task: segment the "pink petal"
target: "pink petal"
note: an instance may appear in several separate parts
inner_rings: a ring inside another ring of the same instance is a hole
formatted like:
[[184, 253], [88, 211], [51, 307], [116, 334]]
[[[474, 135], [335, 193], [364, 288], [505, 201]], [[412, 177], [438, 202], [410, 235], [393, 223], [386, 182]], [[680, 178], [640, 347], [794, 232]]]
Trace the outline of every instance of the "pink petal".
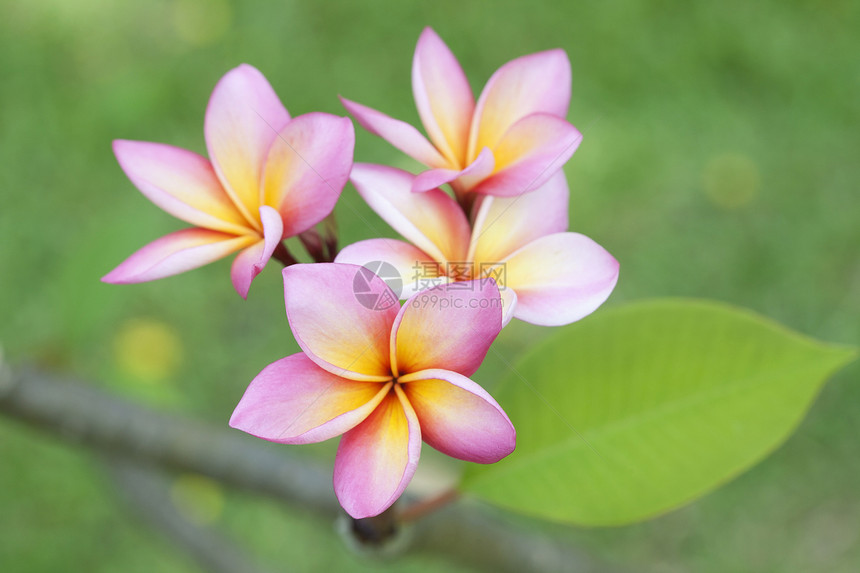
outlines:
[[273, 141], [291, 118], [269, 83], [260, 71], [249, 65], [243, 64], [224, 75], [213, 90], [206, 112], [204, 131], [208, 150], [214, 169], [226, 190], [251, 225], [260, 230], [256, 216], [261, 200], [260, 188], [263, 165]]
[[360, 424], [345, 434], [340, 442], [335, 462], [333, 479], [335, 492], [343, 508], [356, 519], [378, 515], [393, 504], [405, 490], [417, 467], [421, 448], [421, 430], [415, 413], [399, 386], [395, 384], [395, 391], [390, 393], [376, 409]]
[[263, 270], [277, 246], [283, 238], [283, 226], [280, 214], [269, 206], [262, 206], [259, 210], [264, 232], [264, 239], [241, 252], [234, 260], [231, 270], [231, 279], [235, 289], [246, 300], [252, 280]]
[[510, 128], [494, 150], [497, 171], [472, 189], [474, 192], [509, 197], [532, 191], [540, 187], [554, 175], [574, 153], [582, 140], [582, 135], [567, 121], [548, 114], [533, 114], [519, 121]]
[[461, 171], [452, 169], [443, 168], [439, 168], [422, 172], [415, 177], [412, 184], [411, 189], [413, 193], [422, 193], [439, 187], [454, 180], [460, 175]]
[[398, 300], [382, 279], [359, 266], [333, 263], [291, 265], [283, 270], [286, 312], [295, 338], [308, 357], [321, 367], [338, 376], [361, 381], [386, 381], [391, 379], [389, 344], [391, 329], [399, 309]]
[[533, 113], [547, 113], [563, 118], [567, 115], [570, 98], [571, 77], [569, 60], [563, 50], [556, 49], [520, 57], [507, 63], [497, 70], [489, 80], [480, 96], [474, 113], [470, 137], [469, 153], [472, 157], [483, 147], [494, 149], [501, 138], [515, 122]]
[[348, 180], [353, 161], [354, 131], [351, 120], [325, 113], [309, 113], [293, 119], [282, 129], [270, 148], [264, 171], [264, 203], [277, 209], [283, 217], [285, 237], [290, 237], [308, 229], [330, 214]]
[[566, 231], [568, 227], [568, 207], [569, 191], [564, 171], [560, 169], [541, 187], [532, 192], [514, 197], [500, 197], [484, 196], [475, 216], [473, 227], [472, 241], [475, 245], [472, 253], [467, 259], [488, 263], [499, 262], [519, 248], [542, 236]]
[[341, 97], [342, 104], [361, 126], [371, 133], [383, 138], [395, 147], [418, 161], [430, 167], [445, 167], [450, 164], [429, 141], [413, 126], [365, 106]]
[[269, 365], [251, 382], [231, 417], [230, 426], [266, 440], [287, 444], [303, 444], [323, 441], [342, 434], [363, 421], [389, 393], [392, 383], [358, 382], [338, 377], [320, 368], [303, 354], [298, 353], [279, 360]]
[[433, 288], [415, 295], [404, 304], [395, 321], [391, 334], [392, 363], [396, 365], [396, 373], [400, 375], [432, 368], [441, 368], [469, 376], [477, 370], [494, 340], [502, 328], [502, 311], [499, 290], [494, 280], [475, 280], [452, 283]]
[[475, 160], [471, 164], [461, 171], [446, 169], [438, 169], [426, 171], [416, 176], [411, 186], [412, 192], [426, 192], [447, 183], [457, 180], [457, 190], [467, 190], [491, 174], [496, 166], [492, 151], [485, 147]]
[[499, 289], [503, 307], [502, 327], [506, 326], [515, 316], [517, 305], [517, 297], [516, 293], [512, 288], [506, 287], [501, 287]]
[[415, 411], [419, 421], [423, 440], [434, 449], [455, 458], [478, 463], [494, 463], [509, 455], [516, 447], [516, 431], [507, 415], [495, 400], [480, 386], [465, 376], [445, 370], [432, 369], [413, 373], [400, 378], [403, 390]]
[[158, 239], [138, 250], [116, 268], [102, 278], [103, 282], [117, 284], [139, 283], [173, 275], [205, 265], [251, 245], [259, 239], [256, 235], [247, 235], [239, 236], [205, 229], [191, 228], [174, 232]]
[[[361, 241], [350, 245], [341, 250], [335, 259], [335, 263], [345, 263], [372, 267], [377, 267], [379, 262], [383, 262], [393, 267], [400, 276], [400, 298], [403, 300], [422, 290], [448, 282], [444, 276], [442, 267], [422, 251], [408, 243], [394, 239], [380, 238]], [[386, 273], [386, 282], [393, 288], [392, 282]]]
[[472, 190], [493, 173], [497, 168], [496, 162], [494, 154], [490, 149], [485, 147], [480, 152], [474, 162], [461, 172], [457, 180], [451, 185], [455, 190], [460, 192]]
[[618, 279], [619, 264], [606, 250], [586, 236], [576, 233], [558, 233], [539, 238], [512, 254], [506, 261], [506, 286], [513, 289], [518, 297], [515, 317], [530, 323], [547, 326], [554, 326], [568, 324], [580, 319], [594, 311], [608, 298]]
[[470, 232], [468, 221], [457, 203], [439, 188], [415, 195], [411, 191], [414, 176], [399, 169], [378, 165], [356, 163], [351, 174], [352, 183], [371, 208], [404, 237], [420, 249], [438, 261], [462, 261], [466, 254]]
[[467, 79], [455, 56], [436, 33], [429, 27], [424, 29], [418, 41], [413, 61], [412, 76], [413, 92], [420, 117], [431, 140], [453, 166], [465, 166], [470, 126], [475, 105], [475, 100]]
[[114, 140], [113, 150], [121, 167], [132, 182], [144, 195], [163, 210], [180, 219], [196, 226], [234, 234], [245, 234], [248, 230], [247, 223], [223, 189], [208, 160], [197, 154], [187, 150], [163, 144], [137, 141]]

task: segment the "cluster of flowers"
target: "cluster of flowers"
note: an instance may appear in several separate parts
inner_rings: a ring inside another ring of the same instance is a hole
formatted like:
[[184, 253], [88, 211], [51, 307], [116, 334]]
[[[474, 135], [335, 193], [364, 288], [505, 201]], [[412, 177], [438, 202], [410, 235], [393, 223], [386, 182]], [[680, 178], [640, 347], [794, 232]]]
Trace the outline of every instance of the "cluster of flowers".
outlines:
[[[570, 97], [570, 65], [563, 50], [551, 50], [514, 59], [495, 72], [476, 101], [462, 68], [444, 42], [428, 27], [418, 41], [411, 72], [414, 96], [427, 139], [413, 126], [346, 99], [341, 102], [362, 126], [430, 168], [417, 175], [383, 165], [353, 164], [354, 132], [350, 119], [317, 112], [291, 118], [263, 74], [247, 64], [231, 70], [216, 84], [207, 109], [204, 129], [209, 159], [184, 149], [149, 142], [115, 141], [114, 150], [122, 169], [146, 197], [167, 212], [193, 225], [144, 246], [102, 279], [111, 283], [135, 283], [181, 273], [237, 252], [231, 271], [232, 284], [243, 298], [270, 258], [282, 260], [286, 310], [291, 330], [303, 351], [270, 364], [252, 381], [229, 421], [231, 426], [272, 442], [295, 444], [316, 442], [342, 435], [334, 467], [334, 490], [343, 508], [356, 519], [380, 514], [400, 496], [415, 473], [422, 442], [454, 458], [483, 463], [496, 462], [514, 451], [516, 430], [498, 403], [469, 377], [477, 370], [502, 327], [513, 317], [539, 325], [566, 325], [591, 313], [609, 296], [617, 281], [618, 263], [608, 252], [584, 235], [568, 232], [568, 187], [562, 168], [582, 139], [566, 118]], [[375, 238], [348, 245], [331, 262], [335, 249], [323, 250], [313, 228], [331, 213], [348, 179], [370, 206], [408, 241]], [[396, 294], [384, 280], [361, 266], [371, 261], [384, 261], [404, 277], [420, 268], [421, 277]], [[282, 241], [299, 234], [317, 264], [294, 264]], [[368, 296], [407, 299], [406, 304], [367, 304]]]

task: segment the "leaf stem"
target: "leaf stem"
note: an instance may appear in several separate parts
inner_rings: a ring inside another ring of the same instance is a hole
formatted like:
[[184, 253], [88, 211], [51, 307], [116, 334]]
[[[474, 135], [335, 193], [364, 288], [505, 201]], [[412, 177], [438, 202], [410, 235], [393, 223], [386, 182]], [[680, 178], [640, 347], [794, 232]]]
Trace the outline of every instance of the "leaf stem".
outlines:
[[435, 511], [455, 501], [459, 498], [459, 492], [454, 489], [449, 489], [434, 497], [431, 497], [411, 504], [400, 512], [399, 517], [401, 522], [405, 523], [418, 520]]

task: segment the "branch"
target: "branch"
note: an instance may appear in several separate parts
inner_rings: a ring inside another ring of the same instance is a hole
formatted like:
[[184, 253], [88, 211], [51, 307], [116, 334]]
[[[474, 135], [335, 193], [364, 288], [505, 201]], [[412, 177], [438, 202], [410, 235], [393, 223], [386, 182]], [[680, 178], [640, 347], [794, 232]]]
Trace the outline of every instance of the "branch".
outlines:
[[[343, 516], [332, 490], [330, 470], [322, 468], [282, 447], [274, 446], [241, 433], [154, 411], [108, 395], [96, 388], [63, 378], [35, 372], [13, 373], [5, 369], [0, 355], [0, 412], [43, 430], [111, 456], [149, 465], [202, 474], [228, 485], [269, 496], [293, 506], [299, 506], [329, 517]], [[575, 571], [579, 573], [611, 573], [619, 570], [594, 560], [559, 539], [528, 532], [525, 527], [494, 517], [480, 505], [457, 502], [403, 529], [412, 540], [411, 549], [448, 557], [458, 562], [496, 571]]]
[[584, 550], [571, 546], [571, 542], [546, 532], [539, 534], [527, 529], [527, 523], [516, 524], [489, 508], [482, 507], [476, 503], [461, 502], [440, 510], [416, 522], [411, 549], [437, 555], [442, 554], [454, 558], [456, 562], [471, 566], [480, 570], [516, 573], [529, 572], [586, 573], [630, 573], [626, 568], [609, 564], [591, 557]]
[[125, 458], [105, 458], [107, 469], [120, 489], [126, 502], [160, 534], [188, 553], [205, 569], [213, 573], [264, 573], [264, 570], [254, 565], [252, 560], [235, 547], [232, 541], [213, 528], [201, 527], [190, 522], [174, 507], [169, 495], [169, 483], [164, 473], [148, 466], [142, 465]]
[[154, 411], [106, 394], [96, 388], [58, 377], [33, 372], [11, 373], [0, 374], [0, 412], [71, 441], [111, 455], [138, 460], [175, 470], [200, 473], [229, 485], [267, 495], [287, 503], [304, 507], [333, 516], [340, 512], [332, 490], [330, 473], [283, 447], [277, 448], [240, 432]]

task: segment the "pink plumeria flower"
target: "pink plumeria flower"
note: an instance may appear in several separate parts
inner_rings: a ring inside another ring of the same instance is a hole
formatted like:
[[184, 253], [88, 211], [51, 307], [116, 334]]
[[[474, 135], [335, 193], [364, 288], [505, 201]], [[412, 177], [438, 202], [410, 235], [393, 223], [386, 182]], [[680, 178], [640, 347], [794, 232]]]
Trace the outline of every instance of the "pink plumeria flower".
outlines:
[[[402, 307], [381, 278], [358, 266], [324, 263], [292, 266], [283, 270], [286, 310], [292, 332], [304, 352], [285, 357], [266, 367], [250, 384], [230, 419], [230, 426], [267, 440], [287, 444], [302, 444], [322, 441], [342, 434], [334, 466], [334, 490], [343, 508], [356, 519], [376, 515], [391, 506], [406, 488], [416, 470], [423, 441], [447, 455], [467, 461], [493, 463], [508, 455], [515, 448], [516, 431], [497, 401], [468, 377], [477, 370], [501, 328], [500, 293], [492, 280], [474, 281], [469, 290], [449, 291], [447, 285], [419, 294]], [[357, 278], [361, 285], [361, 298], [353, 293]], [[382, 304], [368, 304], [368, 295], [375, 295]]]
[[252, 280], [258, 275], [283, 239], [305, 231], [326, 217], [332, 210], [348, 178], [353, 159], [354, 131], [350, 119], [323, 113], [309, 113], [292, 119], [263, 75], [254, 67], [244, 64], [228, 72], [216, 85], [206, 111], [204, 131], [210, 161], [191, 151], [159, 143], [121, 140], [114, 141], [114, 152], [123, 170], [140, 191], [157, 206], [194, 227], [171, 233], [138, 250], [101, 280], [110, 283], [135, 283], [157, 279], [187, 271], [240, 251], [231, 268], [231, 280], [239, 295], [246, 298]]
[[449, 182], [459, 197], [468, 192], [504, 196], [513, 196], [539, 188], [571, 157], [582, 139], [581, 135], [565, 118], [569, 107], [571, 76], [569, 60], [563, 50], [557, 49], [524, 56], [508, 62], [496, 71], [487, 83], [476, 103], [466, 76], [452, 52], [432, 29], [426, 27], [417, 42], [412, 71], [412, 87], [420, 118], [429, 137], [429, 141], [413, 126], [357, 103], [341, 98], [345, 107], [363, 127], [430, 168], [413, 180], [412, 190], [420, 193]]
[[386, 261], [398, 270], [405, 284], [404, 297], [435, 284], [491, 277], [498, 283], [504, 300], [505, 324], [513, 317], [539, 325], [553, 326], [571, 323], [593, 312], [608, 298], [618, 280], [619, 264], [606, 250], [585, 235], [568, 231], [568, 187], [563, 171], [558, 172], [538, 190], [514, 198], [484, 196], [474, 205], [471, 223], [453, 198], [438, 188], [417, 195], [411, 192], [415, 177], [399, 169], [377, 165], [356, 163], [351, 174], [351, 182], [370, 206], [409, 242], [390, 239], [364, 240], [348, 246], [339, 253], [334, 261], [364, 265], [374, 261]]

